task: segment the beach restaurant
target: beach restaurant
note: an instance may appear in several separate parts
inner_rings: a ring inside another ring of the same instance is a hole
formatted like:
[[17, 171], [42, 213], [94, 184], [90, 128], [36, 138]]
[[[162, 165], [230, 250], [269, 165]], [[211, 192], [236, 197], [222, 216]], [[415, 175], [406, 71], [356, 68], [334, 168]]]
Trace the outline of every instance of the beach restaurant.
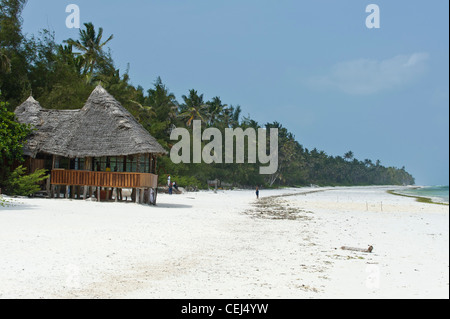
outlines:
[[66, 198], [83, 199], [94, 198], [99, 201], [104, 200], [113, 200], [118, 201], [129, 198], [138, 203], [156, 204], [157, 184], [158, 178], [156, 170], [158, 157], [167, 153], [164, 149], [137, 121], [130, 113], [101, 86], [97, 86], [91, 94], [83, 108], [78, 110], [45, 110], [32, 96], [16, 108], [15, 112], [18, 122], [32, 125], [34, 129], [24, 147], [25, 164], [30, 172], [44, 168], [50, 172], [50, 177], [46, 183], [46, 192], [52, 198], [62, 196]]

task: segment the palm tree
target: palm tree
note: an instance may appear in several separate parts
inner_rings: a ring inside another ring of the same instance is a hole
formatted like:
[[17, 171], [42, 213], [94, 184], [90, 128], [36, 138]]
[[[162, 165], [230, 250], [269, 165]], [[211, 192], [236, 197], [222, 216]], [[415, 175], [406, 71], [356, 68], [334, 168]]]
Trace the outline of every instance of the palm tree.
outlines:
[[243, 118], [241, 125], [244, 128], [254, 128], [256, 130], [261, 127], [260, 126], [259, 123], [249, 117], [251, 116], [249, 114], [248, 116]]
[[78, 74], [81, 74], [81, 71], [85, 62], [83, 56], [75, 54], [73, 51], [73, 46], [71, 45], [59, 45], [58, 48], [58, 55], [62, 60], [65, 63], [75, 68]]
[[[156, 112], [155, 112], [153, 107], [151, 106], [144, 106], [140, 103], [133, 100], [130, 100], [130, 102], [137, 106], [140, 112], [145, 114], [149, 117], [156, 117]], [[138, 119], [140, 122], [140, 117], [138, 114]]]
[[222, 104], [220, 97], [214, 97], [211, 101], [207, 102], [208, 108], [207, 113], [208, 111], [208, 124], [209, 126], [213, 126], [222, 114], [227, 106], [227, 105]]
[[84, 23], [86, 30], [80, 29], [80, 40], [76, 40], [70, 39], [63, 41], [66, 43], [73, 46], [82, 52], [82, 55], [84, 59], [84, 74], [88, 73], [92, 75], [94, 69], [103, 57], [103, 47], [109, 42], [113, 39], [113, 35], [109, 36], [109, 37], [106, 41], [102, 42], [103, 34], [103, 28], [99, 28], [98, 34], [93, 24], [91, 23]]
[[345, 153], [344, 158], [347, 160], [351, 161], [354, 157], [354, 153], [352, 151], [348, 151], [350, 152]]
[[180, 108], [181, 113], [177, 116], [186, 121], [186, 124], [189, 128], [194, 120], [201, 120], [202, 122], [206, 122], [206, 110], [208, 105], [204, 103], [203, 98], [203, 94], [199, 95], [196, 90], [192, 89], [189, 93], [188, 97], [184, 95], [182, 96], [184, 103]]
[[373, 161], [369, 159], [365, 159], [364, 162], [364, 163], [366, 167], [370, 167], [370, 168], [374, 166], [373, 162], [371, 162]]
[[233, 128], [239, 126], [240, 122], [240, 118], [242, 110], [240, 105], [239, 105], [235, 107], [231, 106], [230, 109], [230, 124]]
[[167, 122], [169, 125], [176, 116], [178, 105], [174, 94], [170, 92], [168, 88], [163, 84], [161, 79], [159, 76], [154, 84], [154, 89], [148, 89], [148, 98], [146, 98], [146, 103], [152, 107], [155, 111], [157, 120], [161, 122]]

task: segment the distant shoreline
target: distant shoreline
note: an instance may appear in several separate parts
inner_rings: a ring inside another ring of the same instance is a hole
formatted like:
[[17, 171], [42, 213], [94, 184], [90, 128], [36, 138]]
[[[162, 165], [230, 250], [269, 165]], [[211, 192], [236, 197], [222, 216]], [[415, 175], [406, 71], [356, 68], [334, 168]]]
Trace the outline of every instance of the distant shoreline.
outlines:
[[[406, 197], [415, 198], [417, 202], [424, 203], [439, 205], [449, 206], [449, 203], [434, 201], [434, 199], [430, 197], [428, 197], [413, 195], [399, 193], [393, 190], [388, 190], [387, 193], [398, 196]], [[419, 187], [415, 187], [415, 189], [422, 188], [422, 187], [417, 186]]]

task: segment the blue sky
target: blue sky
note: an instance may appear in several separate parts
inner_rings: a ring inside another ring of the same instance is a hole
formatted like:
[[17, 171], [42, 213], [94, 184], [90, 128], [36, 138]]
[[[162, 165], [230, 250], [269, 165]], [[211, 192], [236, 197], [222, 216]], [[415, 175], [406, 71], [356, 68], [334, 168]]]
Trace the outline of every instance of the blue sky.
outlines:
[[[149, 89], [158, 75], [179, 100], [193, 88], [204, 94], [206, 99], [218, 96], [229, 105], [241, 105], [243, 112], [261, 123], [279, 121], [293, 133], [301, 144], [310, 149], [315, 147], [335, 156], [352, 150], [358, 159], [380, 160], [386, 166], [406, 167], [420, 185], [449, 185], [449, 2], [445, 0], [424, 1], [336, 0], [309, 1], [287, 0], [163, 0], [139, 1], [97, 0], [93, 1], [29, 0], [24, 12], [24, 32], [32, 35], [45, 28], [55, 31], [57, 41], [78, 37], [78, 30], [66, 28], [66, 6], [73, 3], [79, 5], [82, 23], [93, 22], [95, 26], [104, 28], [105, 37], [114, 34], [110, 47], [117, 67], [125, 71], [129, 62], [131, 82]], [[379, 5], [381, 22], [380, 29], [367, 29], [365, 7], [372, 3]]]

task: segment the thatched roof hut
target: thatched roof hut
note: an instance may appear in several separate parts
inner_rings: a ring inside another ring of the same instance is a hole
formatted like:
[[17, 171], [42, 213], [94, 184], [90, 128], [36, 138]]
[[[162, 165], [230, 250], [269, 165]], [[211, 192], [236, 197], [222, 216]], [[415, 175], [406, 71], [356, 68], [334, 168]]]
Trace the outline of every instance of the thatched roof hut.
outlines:
[[[66, 188], [66, 196], [75, 194], [69, 189], [84, 187], [84, 198], [87, 198], [87, 190], [91, 193], [94, 186], [99, 193], [104, 188], [109, 189], [134, 188], [136, 201], [142, 201], [143, 192], [157, 189], [157, 156], [167, 154], [163, 147], [144, 129], [130, 113], [101, 86], [97, 86], [90, 96], [82, 109], [76, 110], [46, 110], [32, 97], [28, 98], [23, 104], [16, 108], [15, 112], [18, 122], [25, 124], [31, 124], [35, 129], [29, 137], [24, 149], [24, 155], [28, 157], [27, 161], [29, 170], [33, 171], [38, 168], [45, 168], [51, 171], [51, 179], [47, 184], [47, 189], [52, 189], [51, 196], [53, 197], [53, 186]], [[97, 194], [98, 200], [102, 196]], [[141, 190], [141, 199], [138, 198]]]
[[163, 147], [142, 127], [130, 113], [101, 86], [97, 86], [88, 99], [84, 107], [79, 110], [47, 110], [42, 108], [38, 102], [31, 97], [16, 109], [15, 113], [19, 122], [33, 125], [37, 129], [29, 139], [24, 149], [24, 154], [33, 158], [39, 153], [43, 153], [71, 158], [115, 156], [124, 156], [148, 153], [160, 155], [167, 154]]

